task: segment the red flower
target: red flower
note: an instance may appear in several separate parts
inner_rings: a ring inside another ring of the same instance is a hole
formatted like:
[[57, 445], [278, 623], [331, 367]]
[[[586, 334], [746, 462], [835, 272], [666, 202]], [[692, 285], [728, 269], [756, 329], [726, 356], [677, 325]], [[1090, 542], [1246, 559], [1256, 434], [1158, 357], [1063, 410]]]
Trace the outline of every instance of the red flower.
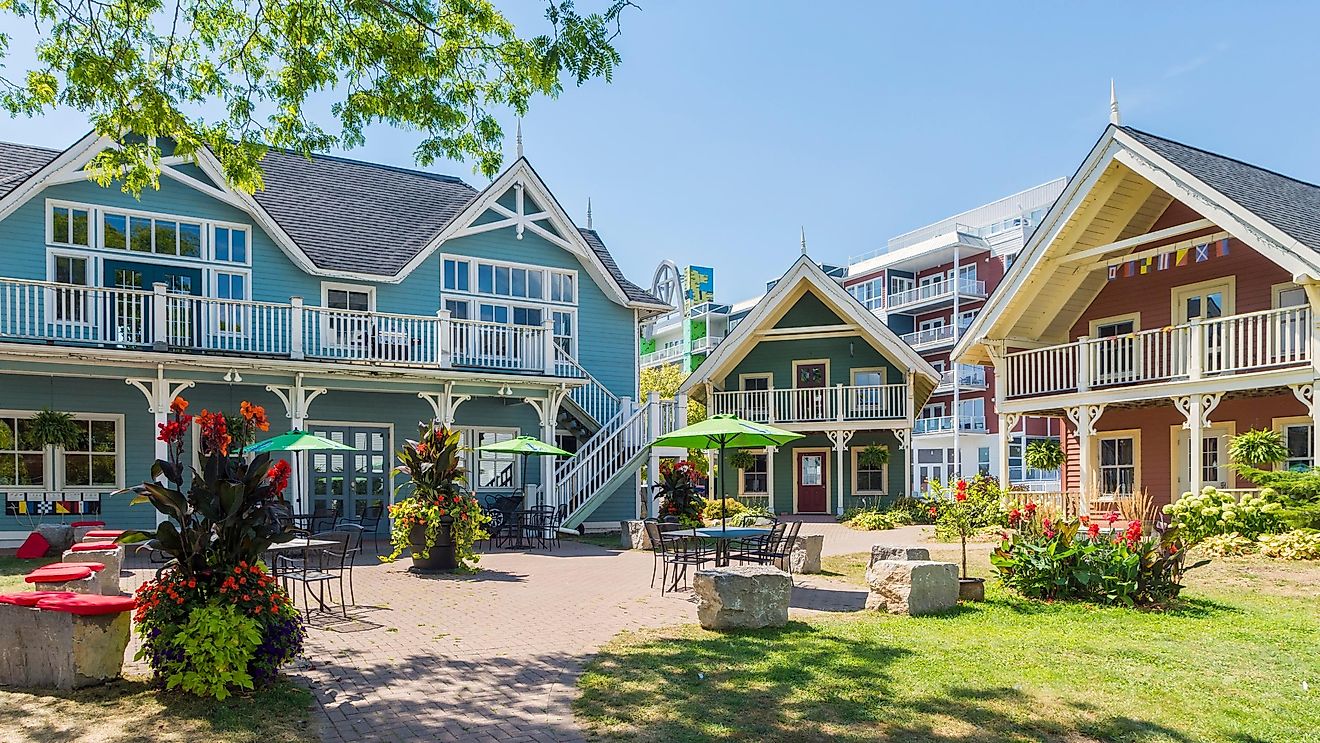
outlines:
[[958, 479], [956, 486], [956, 491], [955, 496], [957, 501], [965, 501], [967, 497], [968, 484], [965, 479]]
[[1088, 528], [1088, 536], [1093, 540], [1097, 539], [1099, 535], [1100, 528], [1098, 523], [1092, 522]]
[[937, 507], [933, 505], [929, 507], [929, 514], [933, 517], [937, 515]]
[[181, 442], [186, 434], [188, 427], [191, 422], [191, 416], [183, 415], [177, 419], [158, 424], [159, 433], [157, 438], [161, 441], [170, 444]]
[[1009, 526], [1014, 527], [1022, 520], [1022, 512], [1016, 507], [1010, 511], [1008, 518], [1009, 518]]
[[253, 405], [247, 401], [242, 401], [240, 405], [240, 413], [246, 422], [258, 430], [265, 431], [269, 431], [269, 423], [264, 407], [257, 405]]
[[1108, 515], [1107, 519], [1109, 524], [1111, 526], [1117, 521], [1119, 517], [1117, 512], [1111, 511]]
[[288, 485], [291, 472], [291, 468], [288, 462], [284, 460], [278, 460], [272, 465], [267, 474], [267, 481], [272, 494], [281, 498]]
[[1028, 515], [1034, 514], [1037, 509], [1036, 503], [1030, 501], [1026, 504], [1025, 508]]
[[224, 415], [220, 412], [212, 413], [204, 409], [196, 418], [201, 431], [203, 453], [210, 454], [227, 455], [232, 439], [227, 430], [227, 426]]
[[188, 407], [189, 403], [182, 396], [176, 396], [171, 403], [170, 408], [171, 412], [176, 415], [182, 415]]

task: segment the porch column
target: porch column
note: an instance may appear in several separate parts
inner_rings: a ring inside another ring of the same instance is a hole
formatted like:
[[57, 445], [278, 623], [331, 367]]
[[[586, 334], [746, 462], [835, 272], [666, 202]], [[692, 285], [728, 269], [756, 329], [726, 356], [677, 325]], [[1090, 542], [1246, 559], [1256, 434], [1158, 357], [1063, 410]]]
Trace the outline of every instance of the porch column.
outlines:
[[[1010, 474], [1009, 451], [1013, 430], [1021, 419], [1021, 414], [1013, 413], [999, 413], [999, 448], [998, 455], [999, 475], [1001, 484], [1006, 487], [1012, 485]], [[1024, 446], [1023, 456], [1025, 456], [1025, 437]]]
[[[149, 412], [153, 414], [155, 427], [152, 432], [158, 434], [161, 426], [167, 423], [171, 404], [182, 391], [195, 385], [194, 381], [166, 379], [163, 365], [158, 365], [156, 378], [126, 378], [124, 382], [140, 391], [147, 400]], [[155, 458], [161, 460], [168, 459], [168, 445], [156, 435], [154, 445]]]
[[915, 467], [909, 465], [912, 461], [912, 456], [910, 452], [912, 437], [912, 428], [895, 429], [893, 433], [897, 439], [901, 448], [903, 457], [901, 461], [904, 463], [905, 475], [905, 485], [908, 495], [915, 495], [914, 479]]
[[[554, 445], [556, 423], [559, 407], [569, 390], [565, 384], [548, 390], [544, 397], [526, 397], [522, 400], [536, 410], [540, 427], [540, 440], [548, 444]], [[541, 487], [538, 505], [560, 505], [554, 492], [555, 457], [543, 456], [540, 458], [541, 474]]]
[[1317, 461], [1317, 453], [1320, 453], [1320, 447], [1317, 436], [1320, 432], [1318, 424], [1320, 420], [1320, 406], [1317, 402], [1315, 394], [1315, 385], [1312, 383], [1291, 385], [1289, 386], [1296, 398], [1306, 407], [1311, 420], [1310, 450], [1308, 453], [1313, 463]]
[[778, 448], [773, 446], [765, 448], [767, 461], [766, 463], [767, 481], [766, 487], [767, 495], [767, 502], [766, 507], [771, 513], [775, 513], [774, 463]]
[[[1210, 425], [1209, 416], [1222, 397], [1222, 392], [1212, 394], [1198, 394], [1173, 398], [1176, 407], [1187, 418], [1182, 427], [1189, 431], [1189, 493], [1198, 494], [1204, 486], [1203, 473], [1204, 451], [1204, 432]], [[1171, 500], [1176, 500], [1182, 493], [1170, 493]]]
[[1083, 514], [1089, 513], [1087, 502], [1088, 495], [1098, 487], [1098, 480], [1093, 463], [1095, 459], [1094, 445], [1095, 425], [1104, 410], [1104, 404], [1085, 404], [1074, 407], [1067, 408], [1065, 412], [1074, 425], [1077, 432], [1079, 443], [1079, 488], [1078, 509]]
[[[660, 397], [658, 392], [652, 391], [647, 393], [647, 405], [651, 412], [648, 418], [648, 431], [649, 457], [647, 473], [647, 492], [644, 499], [646, 503], [645, 507], [640, 509], [642, 516], [658, 516], [658, 504], [651, 496], [651, 486], [657, 481], [660, 463], [660, 456], [654, 444], [661, 434], [661, 417], [658, 413], [659, 409]], [[677, 408], [675, 412], [676, 417], [682, 415]], [[685, 396], [679, 395], [680, 400]]]
[[844, 457], [848, 443], [856, 432], [849, 430], [839, 430], [827, 432], [827, 436], [834, 445], [837, 457], [836, 486], [836, 515], [840, 515], [844, 512], [845, 492], [845, 474]]

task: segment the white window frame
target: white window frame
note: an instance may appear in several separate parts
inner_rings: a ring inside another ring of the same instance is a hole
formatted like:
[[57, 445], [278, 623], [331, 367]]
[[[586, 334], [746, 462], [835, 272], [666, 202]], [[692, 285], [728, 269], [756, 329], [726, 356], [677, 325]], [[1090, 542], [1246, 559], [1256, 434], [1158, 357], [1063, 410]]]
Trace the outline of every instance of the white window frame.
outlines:
[[[575, 270], [537, 264], [510, 261], [481, 257], [442, 253], [440, 257], [440, 287], [443, 295], [452, 295], [457, 298], [495, 299], [495, 303], [504, 302], [529, 305], [539, 304], [562, 307], [574, 307], [578, 305], [580, 281], [579, 272]], [[510, 295], [480, 291], [479, 271], [482, 264], [489, 265], [493, 268], [504, 267], [542, 273], [542, 299], [514, 296], [510, 287]], [[464, 291], [444, 287], [444, 263], [446, 259], [469, 264], [469, 289]], [[571, 277], [573, 282], [573, 296], [571, 300], [552, 300], [550, 286], [552, 275], [565, 275]]]
[[[859, 488], [860, 460], [860, 454], [867, 446], [851, 446], [851, 491], [853, 496], [878, 496], [887, 494], [890, 480], [890, 463], [888, 462], [880, 467], [881, 481], [885, 487], [880, 490], [868, 489], [864, 490]], [[889, 447], [883, 443], [880, 447], [888, 451]], [[891, 450], [891, 461], [894, 455]]]
[[[219, 266], [252, 266], [253, 247], [252, 232], [250, 225], [213, 220], [205, 220], [203, 224], [204, 241], [202, 253], [207, 260]], [[244, 261], [220, 260], [215, 257], [215, 240], [214, 235], [217, 228], [227, 229], [231, 231], [240, 231], [245, 233], [246, 253]]]
[[[1096, 436], [1093, 457], [1093, 464], [1097, 485], [1103, 486], [1103, 472], [1101, 462], [1103, 441], [1127, 439], [1132, 441], [1133, 458], [1132, 471], [1133, 469], [1132, 487], [1134, 491], [1141, 487], [1142, 479], [1141, 472], [1142, 466], [1141, 429], [1126, 429], [1110, 431], [1098, 432]], [[1110, 465], [1109, 468], [1126, 467], [1126, 465]], [[1175, 454], [1175, 468], [1177, 458]]]
[[[86, 282], [82, 286], [92, 290], [98, 286], [97, 276], [100, 265], [93, 255], [84, 250], [75, 250], [56, 248], [47, 248], [47, 282], [56, 283], [57, 273], [56, 264], [58, 259], [66, 258], [86, 261]], [[85, 327], [91, 324], [94, 309], [92, 305], [96, 300], [92, 292], [85, 292], [82, 320], [56, 319], [57, 312], [56, 303], [57, 291], [45, 292], [45, 315], [49, 322], [53, 322], [65, 327], [76, 326]]]
[[888, 371], [886, 367], [859, 367], [850, 369], [850, 384], [853, 386], [859, 386], [857, 379], [858, 374], [879, 373], [881, 380], [880, 385], [887, 384], [888, 375]]
[[481, 458], [483, 454], [493, 454], [497, 458], [504, 455], [496, 452], [483, 452], [476, 449], [482, 433], [505, 434], [515, 437], [523, 433], [518, 427], [483, 426], [460, 426], [456, 426], [462, 435], [464, 446], [468, 448], [465, 458], [468, 473], [476, 473], [469, 485], [472, 493], [485, 492], [512, 493], [520, 490], [524, 487], [523, 458], [512, 454], [508, 454], [513, 465], [513, 484], [509, 487], [496, 487], [484, 488], [479, 485]]
[[[1284, 438], [1285, 447], [1287, 443], [1287, 429], [1295, 427], [1304, 427], [1311, 430], [1310, 436], [1314, 438], [1314, 431], [1313, 424], [1309, 416], [1289, 416], [1272, 418], [1272, 428]], [[1276, 465], [1275, 469], [1288, 469], [1288, 460]], [[1315, 466], [1315, 460], [1309, 456], [1310, 466]], [[1316, 443], [1312, 441], [1313, 452]]]
[[[254, 251], [252, 224], [206, 218], [191, 215], [125, 208], [56, 199], [45, 199], [45, 233], [47, 247], [84, 251], [100, 256], [124, 256], [115, 260], [136, 260], [140, 262], [214, 266], [227, 268], [240, 267], [251, 268]], [[180, 223], [184, 222], [201, 225], [199, 255], [194, 257], [157, 253], [154, 249], [155, 232], [153, 227], [153, 250], [149, 252], [136, 252], [127, 247], [131, 234], [126, 235], [126, 248], [106, 248], [103, 221], [107, 214]], [[86, 210], [89, 214], [89, 245], [84, 246], [53, 242], [52, 208], [56, 206]], [[245, 233], [247, 249], [244, 262], [217, 261], [214, 256], [214, 231], [217, 227]]]
[[[1222, 291], [1224, 298], [1224, 303], [1221, 316], [1226, 317], [1236, 314], [1236, 277], [1231, 275], [1198, 282], [1175, 286], [1170, 288], [1171, 302], [1171, 323], [1175, 325], [1189, 322], [1182, 318], [1186, 300], [1190, 296], [1200, 296], [1218, 290]], [[1205, 321], [1204, 314], [1200, 320]]]
[[360, 284], [322, 281], [320, 292], [320, 303], [322, 308], [329, 309], [340, 309], [330, 307], [328, 303], [328, 295], [330, 291], [343, 291], [353, 293], [364, 293], [368, 295], [368, 312], [376, 312], [376, 286], [368, 284]]
[[[46, 245], [85, 250], [90, 249], [98, 245], [98, 232], [96, 226], [98, 219], [96, 207], [92, 205], [69, 201], [54, 199], [45, 199], [45, 219], [44, 232]], [[84, 245], [56, 240], [54, 235], [53, 212], [56, 207], [70, 209], [70, 233], [72, 229], [72, 210], [79, 210], [88, 212], [88, 243]]]
[[[125, 488], [125, 431], [123, 414], [77, 412], [70, 412], [75, 421], [109, 421], [115, 423], [115, 481], [113, 485], [67, 486], [64, 481], [65, 450], [61, 447], [50, 447], [41, 452], [43, 456], [44, 482], [39, 488], [40, 492], [72, 492], [80, 494], [113, 492]], [[35, 410], [0, 409], [0, 418], [31, 418], [39, 412]], [[0, 493], [28, 493], [37, 492], [39, 486], [23, 485], [0, 485]], [[17, 450], [27, 452], [34, 450]]]
[[762, 491], [752, 491], [746, 489], [746, 481], [745, 477], [746, 471], [742, 468], [738, 468], [738, 496], [769, 496], [771, 488], [771, 479], [773, 472], [770, 460], [773, 455], [765, 448], [758, 449], [745, 449], [746, 452], [754, 456], [766, 456], [765, 477], [766, 488]]

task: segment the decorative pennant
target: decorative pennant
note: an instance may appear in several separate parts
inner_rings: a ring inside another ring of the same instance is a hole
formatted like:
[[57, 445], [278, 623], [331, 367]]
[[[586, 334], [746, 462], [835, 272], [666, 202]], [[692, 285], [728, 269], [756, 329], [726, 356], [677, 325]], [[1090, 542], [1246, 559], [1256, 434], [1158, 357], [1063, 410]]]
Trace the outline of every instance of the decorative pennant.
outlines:
[[1203, 262], [1209, 259], [1209, 252], [1210, 244], [1195, 245], [1195, 263]]
[[1107, 267], [1107, 277], [1110, 282], [1118, 278], [1118, 266], [1112, 265]]
[[1153, 258], [1148, 256], [1140, 260], [1140, 273], [1143, 275], [1150, 273], [1153, 265]]
[[1216, 242], [1216, 257], [1224, 257], [1229, 255], [1229, 238], [1224, 238]]
[[1163, 253], [1156, 257], [1156, 269], [1162, 271], [1170, 268], [1172, 255], [1168, 253]]
[[1180, 267], [1189, 265], [1191, 252], [1189, 249], [1178, 249], [1175, 254], [1175, 265]]

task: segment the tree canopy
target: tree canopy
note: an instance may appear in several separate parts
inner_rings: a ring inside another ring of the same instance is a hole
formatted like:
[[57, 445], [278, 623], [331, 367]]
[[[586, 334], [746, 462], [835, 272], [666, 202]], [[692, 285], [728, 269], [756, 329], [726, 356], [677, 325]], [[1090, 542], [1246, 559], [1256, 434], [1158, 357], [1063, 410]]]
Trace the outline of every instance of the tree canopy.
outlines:
[[[308, 154], [335, 146], [349, 148], [364, 144], [367, 126], [380, 122], [425, 134], [414, 155], [421, 166], [442, 157], [473, 160], [475, 169], [488, 177], [500, 169], [503, 131], [496, 117], [511, 110], [521, 117], [535, 96], [557, 97], [566, 79], [579, 85], [593, 78], [610, 79], [621, 58], [614, 45], [628, 0], [606, 0], [597, 12], [579, 13], [571, 0], [545, 0], [546, 30], [522, 35], [490, 0], [172, 0], [0, 0], [0, 106], [12, 115], [38, 116], [62, 106], [84, 112], [95, 131], [113, 142], [89, 164], [89, 173], [105, 186], [115, 181], [131, 194], [158, 185], [161, 141], [171, 142], [173, 155], [189, 157], [208, 147], [219, 160], [231, 185], [249, 192], [262, 188], [260, 159], [269, 146]], [[11, 70], [13, 33], [26, 25], [36, 37], [35, 64]]]

